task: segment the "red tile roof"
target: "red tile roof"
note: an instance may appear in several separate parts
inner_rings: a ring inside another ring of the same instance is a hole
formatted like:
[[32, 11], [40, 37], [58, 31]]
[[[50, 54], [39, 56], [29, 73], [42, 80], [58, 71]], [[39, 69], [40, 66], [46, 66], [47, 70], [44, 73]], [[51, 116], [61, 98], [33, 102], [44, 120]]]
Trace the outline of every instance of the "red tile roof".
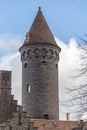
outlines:
[[44, 17], [40, 7], [39, 8], [39, 9], [36, 16], [34, 21], [31, 27], [29, 32], [26, 34], [26, 38], [23, 45], [24, 46], [31, 44], [39, 43], [43, 43], [47, 44], [56, 45], [57, 47], [57, 45], [53, 36], [47, 23]]

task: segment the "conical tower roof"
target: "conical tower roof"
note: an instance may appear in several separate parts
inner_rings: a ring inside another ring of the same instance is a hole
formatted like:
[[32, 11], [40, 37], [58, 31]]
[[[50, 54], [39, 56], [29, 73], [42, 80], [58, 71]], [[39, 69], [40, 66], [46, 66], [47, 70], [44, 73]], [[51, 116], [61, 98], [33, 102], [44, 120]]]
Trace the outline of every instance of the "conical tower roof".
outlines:
[[43, 43], [48, 44], [49, 44], [57, 46], [57, 45], [53, 36], [47, 23], [44, 17], [40, 7], [39, 8], [39, 9], [34, 21], [31, 27], [29, 32], [26, 34], [26, 38], [24, 42], [23, 46], [27, 46], [27, 45], [39, 43], [40, 44], [41, 43], [45, 44]]

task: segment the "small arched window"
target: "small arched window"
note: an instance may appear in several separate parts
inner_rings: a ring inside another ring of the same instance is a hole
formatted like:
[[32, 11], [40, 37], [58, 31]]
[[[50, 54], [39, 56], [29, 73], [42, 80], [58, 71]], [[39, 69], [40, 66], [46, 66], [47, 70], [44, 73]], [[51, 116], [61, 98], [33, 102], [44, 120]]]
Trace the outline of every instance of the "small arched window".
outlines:
[[24, 63], [24, 68], [27, 68], [27, 63]]
[[42, 61], [42, 65], [46, 65], [46, 61]]
[[58, 68], [58, 64], [55, 64], [56, 68]]
[[31, 91], [31, 84], [27, 84], [27, 93], [30, 93]]

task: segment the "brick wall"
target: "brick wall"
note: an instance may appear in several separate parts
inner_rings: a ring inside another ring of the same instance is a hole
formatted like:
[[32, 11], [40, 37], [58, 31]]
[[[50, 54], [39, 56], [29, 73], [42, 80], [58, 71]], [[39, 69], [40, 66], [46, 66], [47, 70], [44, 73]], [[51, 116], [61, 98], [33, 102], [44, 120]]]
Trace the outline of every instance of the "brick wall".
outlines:
[[12, 95], [11, 94], [11, 71], [0, 71], [0, 123], [4, 122], [5, 121], [11, 117], [13, 113], [17, 108], [17, 100], [14, 100], [14, 96]]
[[[48, 116], [49, 119], [58, 119], [59, 113], [59, 104], [58, 87], [58, 65], [59, 55], [59, 51], [58, 47], [49, 45], [39, 44], [40, 45], [36, 44], [34, 45], [30, 45], [26, 47], [23, 47], [21, 51], [22, 67], [22, 104], [24, 109], [30, 117], [37, 118], [45, 118], [45, 116]], [[27, 91], [27, 85], [30, 85], [30, 92]], [[25, 65], [26, 63], [26, 67]]]
[[[74, 130], [72, 129], [76, 130], [74, 129], [78, 130], [76, 129], [81, 130], [83, 130], [84, 127], [84, 130], [87, 130], [85, 129], [87, 126], [87, 122], [75, 121], [66, 121], [60, 120], [62, 121], [57, 120], [53, 120], [39, 119], [32, 119], [27, 116], [26, 112], [21, 111], [21, 109], [18, 109], [18, 111], [14, 113], [11, 119], [9, 120], [8, 120], [2, 124], [0, 124], [0, 130], [3, 130], [1, 129], [6, 130]], [[81, 128], [83, 129], [80, 129]]]

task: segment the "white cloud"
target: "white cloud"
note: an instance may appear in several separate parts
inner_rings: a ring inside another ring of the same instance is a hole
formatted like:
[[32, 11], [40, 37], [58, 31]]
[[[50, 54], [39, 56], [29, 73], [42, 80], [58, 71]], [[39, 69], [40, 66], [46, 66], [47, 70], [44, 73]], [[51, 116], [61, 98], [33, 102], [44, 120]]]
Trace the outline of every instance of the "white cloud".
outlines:
[[[59, 66], [59, 87], [60, 101], [68, 97], [67, 96], [66, 89], [64, 88], [70, 88], [74, 86], [72, 85], [76, 85], [77, 81], [77, 78], [73, 78], [73, 76], [75, 76], [77, 72], [77, 68], [79, 67], [79, 61], [80, 61], [79, 57], [80, 53], [78, 45], [75, 39], [74, 38], [70, 39], [69, 43], [67, 44], [66, 44], [62, 41], [60, 41], [57, 37], [56, 40], [57, 44], [61, 47], [60, 57]], [[73, 111], [69, 111], [70, 109], [63, 108], [65, 107], [60, 104], [60, 118], [65, 119], [66, 117], [66, 113], [71, 112]]]
[[[14, 98], [19, 100], [19, 105], [21, 102], [21, 79], [22, 75], [21, 72], [22, 68], [21, 67], [20, 54], [16, 51], [14, 51], [14, 49], [15, 47], [15, 50], [18, 50], [20, 46], [21, 46], [23, 42], [22, 39], [24, 39], [20, 36], [13, 37], [15, 36], [9, 37], [8, 35], [4, 37], [1, 37], [0, 35], [0, 50], [3, 49], [2, 52], [3, 54], [4, 52], [4, 56], [1, 56], [0, 61], [0, 69], [7, 70], [12, 70], [12, 92], [15, 96], [16, 97]], [[59, 70], [59, 81], [60, 99], [61, 101], [62, 97], [66, 96], [64, 87], [72, 87], [72, 84], [74, 79], [71, 78], [72, 75], [75, 71], [78, 66], [77, 64], [79, 61], [79, 51], [77, 43], [75, 39], [73, 37], [70, 41], [69, 44], [65, 44], [62, 40], [61, 42], [58, 38], [54, 38], [56, 39], [56, 41], [61, 48], [62, 49], [60, 53]], [[63, 113], [65, 110], [65, 113], [69, 111], [67, 111], [60, 106], [60, 111], [61, 115], [65, 114]], [[59, 116], [62, 118], [65, 118], [61, 116]]]
[[17, 99], [19, 104], [21, 104], [21, 69], [22, 71], [21, 66], [20, 55], [18, 51], [19, 47], [21, 46], [23, 41], [23, 37], [20, 35], [12, 36], [14, 35], [8, 34], [6, 35], [4, 35], [0, 36], [0, 55], [1, 53], [0, 60], [0, 70], [11, 70], [12, 72], [12, 94], [14, 94], [15, 99]]

